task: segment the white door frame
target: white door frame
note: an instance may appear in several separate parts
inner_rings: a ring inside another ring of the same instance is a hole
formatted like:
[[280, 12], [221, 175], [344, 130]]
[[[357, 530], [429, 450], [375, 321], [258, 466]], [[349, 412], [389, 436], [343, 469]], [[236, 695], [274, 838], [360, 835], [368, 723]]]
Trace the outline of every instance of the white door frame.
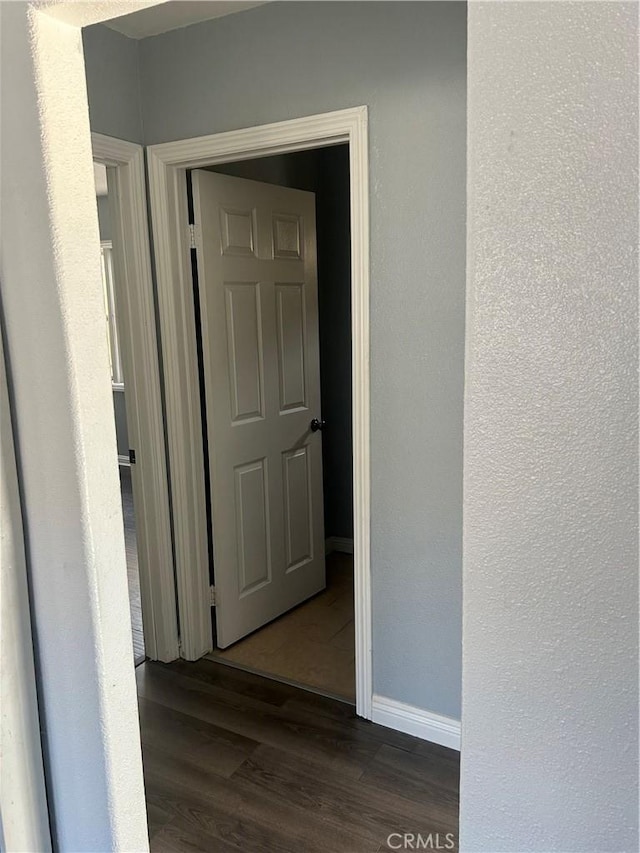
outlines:
[[370, 546], [369, 254], [368, 151], [367, 108], [363, 106], [314, 116], [151, 146], [147, 149], [150, 198], [163, 359], [174, 526], [177, 588], [181, 630], [181, 656], [195, 660], [212, 649], [206, 514], [200, 403], [185, 178], [185, 170], [220, 163], [244, 160], [345, 143], [349, 143], [351, 224], [354, 540], [356, 675], [356, 710], [359, 715], [370, 720], [372, 691]]
[[129, 445], [136, 450], [136, 463], [131, 466], [136, 522], [136, 529], [145, 651], [148, 658], [168, 662], [179, 657], [179, 650], [168, 482], [161, 393], [160, 375], [146, 204], [143, 147], [135, 144], [93, 133], [92, 146], [94, 159], [107, 167], [109, 198], [112, 218], [116, 300], [121, 309], [117, 318], [123, 370], [125, 381]]

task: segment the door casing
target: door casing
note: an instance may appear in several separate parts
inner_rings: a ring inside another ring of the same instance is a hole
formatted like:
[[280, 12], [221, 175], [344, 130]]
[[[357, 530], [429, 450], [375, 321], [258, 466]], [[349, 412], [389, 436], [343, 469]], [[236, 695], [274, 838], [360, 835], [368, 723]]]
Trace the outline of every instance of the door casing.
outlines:
[[166, 422], [171, 480], [177, 599], [181, 630], [180, 655], [193, 661], [213, 648], [210, 607], [207, 532], [200, 403], [186, 190], [186, 169], [348, 143], [350, 155], [351, 273], [352, 285], [352, 375], [354, 535], [354, 590], [356, 666], [356, 711], [362, 718], [371, 719], [372, 689], [370, 538], [369, 220], [368, 127], [366, 106], [151, 146], [146, 151], [164, 374]]
[[143, 627], [146, 654], [150, 659], [168, 662], [179, 657], [179, 651], [166, 451], [164, 434], [160, 374], [145, 193], [144, 152], [140, 145], [94, 133], [92, 137], [93, 159], [106, 165], [110, 207], [112, 214], [116, 301], [120, 308], [118, 316], [119, 338], [127, 396], [127, 422], [130, 447], [136, 449], [136, 464], [132, 468]]

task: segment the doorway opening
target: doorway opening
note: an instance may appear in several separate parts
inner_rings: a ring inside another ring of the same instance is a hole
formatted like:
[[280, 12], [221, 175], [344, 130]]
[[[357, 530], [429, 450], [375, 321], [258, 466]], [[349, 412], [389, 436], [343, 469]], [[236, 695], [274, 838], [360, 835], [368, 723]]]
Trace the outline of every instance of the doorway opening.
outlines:
[[[211, 583], [215, 589], [212, 659], [355, 704], [355, 629], [354, 624], [351, 276], [349, 145], [344, 144], [209, 166], [187, 174], [190, 221], [194, 222], [194, 308], [201, 391]], [[233, 449], [241, 432], [247, 433], [245, 447]], [[227, 338], [226, 347], [211, 345], [216, 338]], [[254, 285], [240, 279], [261, 279]]]
[[107, 336], [110, 360], [113, 403], [124, 528], [127, 574], [134, 660], [136, 666], [145, 661], [145, 648], [142, 615], [138, 550], [127, 423], [127, 405], [120, 330], [121, 322], [119, 318], [123, 309], [116, 295], [116, 265], [114, 261], [114, 232], [107, 176], [107, 166], [94, 160], [94, 173], [96, 189], [96, 199], [100, 237], [101, 263], [105, 317], [105, 330]]
[[[351, 474], [353, 489], [353, 535], [356, 714], [371, 720], [373, 700], [371, 642], [370, 502], [369, 277], [368, 166], [367, 107], [359, 107], [151, 146], [147, 150], [147, 158], [166, 407], [166, 429], [171, 477], [174, 552], [178, 609], [180, 621], [180, 657], [193, 661], [211, 652], [213, 647], [201, 411], [190, 247], [196, 229], [189, 227], [186, 171], [199, 170], [213, 177], [204, 167], [345, 144], [349, 151], [352, 376], [353, 462]], [[295, 235], [294, 220], [283, 218], [282, 234]], [[256, 314], [245, 292], [245, 316]], [[254, 484], [265, 479], [258, 470], [254, 475]], [[227, 336], [226, 331], [215, 337], [219, 345]], [[215, 316], [225, 316], [225, 304]]]
[[106, 337], [110, 356], [117, 451], [114, 463], [119, 466], [133, 644], [136, 664], [145, 659], [170, 661], [178, 657], [178, 636], [165, 439], [163, 425], [160, 376], [146, 208], [143, 149], [139, 145], [93, 133], [92, 142], [101, 247]]

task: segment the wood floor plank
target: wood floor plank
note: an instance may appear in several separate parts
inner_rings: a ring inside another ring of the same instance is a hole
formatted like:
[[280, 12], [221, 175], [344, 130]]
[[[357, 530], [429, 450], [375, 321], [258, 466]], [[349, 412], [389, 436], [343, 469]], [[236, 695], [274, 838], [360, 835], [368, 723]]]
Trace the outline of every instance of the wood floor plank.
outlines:
[[256, 679], [255, 675], [229, 666], [222, 666], [206, 659], [194, 662], [180, 661], [173, 662], [170, 666], [171, 671], [175, 672], [217, 687], [279, 707], [289, 699], [296, 696], [300, 693], [299, 689], [286, 684], [265, 678]]
[[373, 853], [377, 846], [344, 828], [333, 826], [313, 815], [303, 814], [293, 805], [284, 801], [277, 801], [242, 780], [224, 779], [199, 767], [155, 750], [148, 750], [144, 757], [147, 797], [150, 802], [172, 815], [172, 822], [178, 822], [192, 832], [208, 835], [246, 851], [282, 853], [323, 853], [327, 850]]
[[378, 725], [357, 716], [354, 707], [326, 699], [325, 702], [344, 706], [340, 708], [318, 705], [310, 698], [314, 695], [304, 691], [299, 691], [304, 696], [298, 696], [286, 702], [283, 707], [283, 712], [295, 714], [296, 718], [303, 720], [310, 720], [316, 717], [318, 713], [329, 717], [347, 733], [376, 741], [379, 744], [389, 743], [408, 751], [415, 751], [419, 738]]
[[225, 777], [229, 777], [245, 759], [258, 746], [257, 742], [228, 731], [201, 720], [150, 701], [141, 697], [139, 701], [139, 708], [143, 754], [146, 747], [152, 747], [174, 755], [179, 756], [201, 765]]
[[340, 720], [352, 720], [357, 719], [354, 704], [343, 701], [339, 701], [317, 693], [299, 689], [294, 687], [292, 696], [287, 698], [282, 707], [285, 711], [298, 709]]
[[187, 677], [170, 673], [167, 668], [155, 669], [147, 663], [137, 670], [138, 692], [144, 697], [252, 739], [297, 754], [303, 758], [333, 767], [335, 771], [355, 777], [360, 776], [365, 766], [375, 754], [379, 745], [376, 741], [356, 733], [346, 733], [326, 717], [311, 721], [284, 714], [278, 709], [248, 698], [226, 693]]
[[150, 841], [150, 853], [237, 853], [239, 848], [220, 839], [191, 828], [186, 825], [184, 821], [178, 820], [172, 820]]
[[394, 848], [387, 843], [390, 832], [440, 835], [441, 843], [449, 831], [457, 835], [459, 754], [356, 718], [351, 706], [210, 662], [194, 664], [183, 662], [168, 665], [146, 663], [137, 669], [144, 768], [152, 852], [157, 853], [188, 851], [262, 853], [373, 853]]
[[335, 776], [323, 769], [269, 747], [261, 746], [233, 774], [232, 781], [243, 780], [252, 785], [275, 803], [285, 802], [295, 806], [306, 815], [315, 815], [334, 825], [347, 828], [355, 834], [368, 838], [377, 845], [384, 843], [390, 833], [412, 831], [425, 833], [438, 831], [443, 832], [455, 828], [451, 822], [452, 809], [446, 805], [443, 809], [440, 802], [417, 804], [391, 792], [362, 785], [359, 781]]
[[153, 803], [147, 802], [146, 806], [147, 810], [147, 822], [149, 838], [151, 839], [161, 831], [170, 821], [172, 816], [170, 812]]
[[447, 747], [424, 740], [416, 738], [413, 751], [420, 755], [431, 757], [436, 757], [455, 762], [459, 767], [460, 752]]
[[400, 749], [391, 743], [385, 743], [381, 747], [368, 769], [374, 766], [379, 766], [417, 784], [427, 783], [441, 787], [457, 794], [459, 785], [459, 754], [450, 750], [451, 755], [446, 756], [439, 754], [421, 754]]
[[458, 788], [458, 771], [453, 767], [387, 745], [383, 745], [375, 759], [371, 762], [360, 778], [360, 783], [364, 787], [387, 792], [392, 795], [397, 795], [428, 808], [435, 815], [441, 815], [444, 821], [447, 815], [457, 815], [459, 801]]
[[[380, 744], [391, 744], [405, 750], [414, 751], [422, 741], [413, 736], [377, 725], [357, 716], [353, 705], [293, 686], [276, 682], [206, 660], [194, 662], [177, 661], [168, 666], [154, 664], [156, 671], [182, 675], [196, 680], [216, 689], [215, 695], [220, 698], [219, 690], [231, 690], [251, 702], [268, 702], [282, 709], [282, 714], [292, 721], [318, 727], [318, 716], [325, 717], [333, 722], [324, 724], [336, 735], [365, 742], [372, 740]], [[447, 750], [449, 754], [458, 755], [451, 750]], [[371, 743], [371, 753], [375, 749]]]

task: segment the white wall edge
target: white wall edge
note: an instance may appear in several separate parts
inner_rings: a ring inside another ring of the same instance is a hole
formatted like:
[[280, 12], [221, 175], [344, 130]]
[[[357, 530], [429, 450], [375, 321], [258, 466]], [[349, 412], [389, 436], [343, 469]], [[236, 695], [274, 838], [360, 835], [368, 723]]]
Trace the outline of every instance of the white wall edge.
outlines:
[[325, 554], [328, 555], [334, 552], [339, 552], [353, 554], [354, 552], [354, 543], [352, 538], [338, 537], [328, 537], [325, 541]]
[[[12, 81], [2, 92], [2, 208], [14, 214], [4, 218], [2, 233], [2, 302], [12, 394], [12, 411], [20, 473], [21, 511], [27, 538], [33, 642], [37, 652], [38, 694], [46, 772], [46, 793], [52, 820], [53, 850], [149, 850], [127, 583], [125, 547], [116, 464], [117, 455], [99, 255], [99, 236], [80, 23], [72, 19], [83, 7], [83, 21], [107, 18], [116, 3], [65, 3], [70, 18], [63, 24], [46, 14], [38, 3], [9, 3], [2, 6], [2, 73]], [[13, 844], [6, 834], [7, 813], [3, 807], [2, 849], [45, 850], [46, 842], [31, 844], [25, 834]], [[17, 778], [4, 796], [21, 797]], [[5, 751], [3, 742], [3, 772], [7, 772]], [[34, 824], [38, 817], [35, 810], [28, 814]], [[22, 689], [16, 681], [10, 691]]]
[[460, 751], [461, 733], [461, 721], [444, 716], [382, 696], [374, 694], [372, 702], [372, 722], [455, 750]]

